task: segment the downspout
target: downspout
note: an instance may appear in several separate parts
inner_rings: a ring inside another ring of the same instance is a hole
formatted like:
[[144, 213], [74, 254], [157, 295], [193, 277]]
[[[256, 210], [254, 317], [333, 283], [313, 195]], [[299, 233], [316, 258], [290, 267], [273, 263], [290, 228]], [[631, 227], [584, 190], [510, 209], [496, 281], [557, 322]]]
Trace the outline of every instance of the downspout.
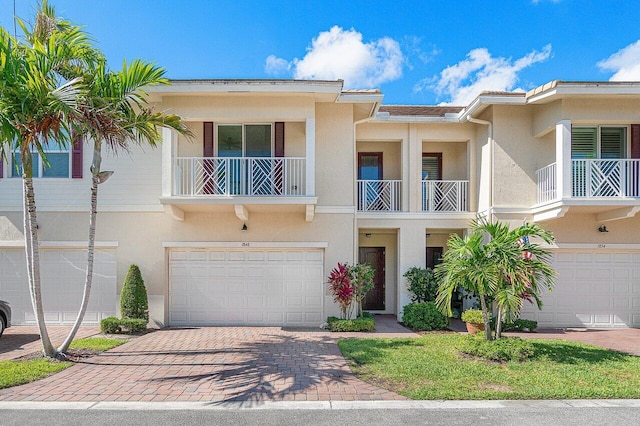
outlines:
[[489, 167], [489, 198], [488, 213], [492, 211], [493, 206], [494, 184], [494, 180], [493, 176], [494, 172], [494, 159], [495, 151], [493, 135], [493, 127], [490, 121], [478, 119], [468, 115], [467, 120], [472, 123], [488, 126], [489, 151], [489, 158], [490, 162]]

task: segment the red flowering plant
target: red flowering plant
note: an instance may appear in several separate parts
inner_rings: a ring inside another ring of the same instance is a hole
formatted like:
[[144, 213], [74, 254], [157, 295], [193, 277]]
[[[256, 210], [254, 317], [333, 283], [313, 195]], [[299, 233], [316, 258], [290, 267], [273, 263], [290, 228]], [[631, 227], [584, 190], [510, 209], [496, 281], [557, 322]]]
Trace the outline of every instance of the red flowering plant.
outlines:
[[328, 283], [335, 302], [340, 305], [342, 319], [346, 319], [350, 318], [353, 308], [353, 303], [352, 305], [354, 290], [351, 279], [348, 265], [344, 264], [338, 263], [337, 267], [332, 270], [328, 278]]

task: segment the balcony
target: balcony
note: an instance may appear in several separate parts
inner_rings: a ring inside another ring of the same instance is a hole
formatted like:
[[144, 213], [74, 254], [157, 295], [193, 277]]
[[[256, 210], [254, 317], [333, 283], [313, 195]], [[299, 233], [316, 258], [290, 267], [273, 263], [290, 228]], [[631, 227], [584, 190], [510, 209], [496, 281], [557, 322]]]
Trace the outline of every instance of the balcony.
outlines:
[[279, 197], [306, 196], [305, 167], [305, 158], [280, 157], [276, 158], [258, 158], [236, 157], [232, 158], [210, 157], [181, 157], [173, 159], [174, 175], [172, 195], [179, 197], [223, 197], [238, 196], [261, 197]]
[[248, 221], [250, 210], [279, 213], [302, 211], [306, 221], [313, 221], [317, 197], [313, 194], [314, 186], [312, 171], [306, 158], [288, 157], [175, 157], [170, 159], [171, 168], [170, 173], [163, 173], [163, 187], [165, 194], [160, 199], [165, 211], [177, 220], [184, 220], [185, 212], [221, 212], [232, 211], [241, 221]]
[[375, 211], [376, 212], [393, 212], [401, 210], [401, 180], [357, 180], [358, 196], [358, 211], [367, 212]]
[[468, 196], [468, 181], [446, 180], [422, 180], [422, 211], [427, 212], [465, 212], [469, 211]]
[[569, 168], [561, 171], [558, 163], [554, 163], [536, 171], [537, 185], [537, 204], [534, 208], [534, 220], [539, 221], [562, 217], [569, 209], [596, 214], [596, 220], [601, 222], [632, 217], [640, 211], [640, 159], [571, 159]]

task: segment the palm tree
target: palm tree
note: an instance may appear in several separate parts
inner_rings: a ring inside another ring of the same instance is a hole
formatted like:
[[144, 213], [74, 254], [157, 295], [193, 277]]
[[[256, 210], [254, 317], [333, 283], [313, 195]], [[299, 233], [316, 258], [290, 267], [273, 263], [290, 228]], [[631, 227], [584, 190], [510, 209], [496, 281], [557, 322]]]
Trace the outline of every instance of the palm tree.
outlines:
[[462, 238], [455, 234], [448, 241], [449, 249], [443, 257], [443, 262], [436, 267], [436, 273], [440, 280], [440, 284], [436, 301], [443, 311], [450, 315], [452, 294], [458, 286], [475, 295], [480, 300], [487, 339], [491, 340], [489, 303], [495, 302], [498, 312], [496, 327], [496, 338], [501, 338], [502, 321], [515, 319], [519, 314], [524, 300], [535, 301], [540, 309], [542, 305], [539, 295], [542, 289], [540, 283], [550, 290], [554, 284], [555, 273], [549, 265], [551, 255], [549, 251], [536, 243], [529, 243], [529, 238], [538, 239], [548, 243], [553, 242], [553, 236], [536, 224], [524, 224], [520, 227], [511, 230], [505, 223], [477, 219], [471, 223], [471, 234]]
[[[77, 104], [84, 91], [84, 84], [80, 78], [68, 78], [63, 71], [70, 64], [80, 64], [90, 45], [88, 37], [77, 27], [70, 26], [63, 32], [43, 28], [41, 22], [35, 21], [33, 33], [50, 32], [46, 42], [36, 39], [23, 43], [12, 37], [8, 31], [0, 26], [0, 105], [0, 157], [16, 158], [16, 167], [21, 171], [23, 187], [23, 218], [28, 282], [34, 313], [43, 345], [43, 351], [48, 356], [53, 356], [55, 352], [51, 344], [44, 321], [41, 291], [36, 206], [33, 185], [33, 169], [34, 153], [40, 155], [45, 163], [44, 147], [51, 143], [68, 146], [70, 129], [68, 125], [78, 113]], [[20, 21], [23, 30], [27, 27]]]
[[189, 137], [191, 133], [178, 116], [155, 112], [149, 107], [144, 87], [169, 83], [164, 77], [164, 69], [137, 59], [129, 66], [125, 63], [121, 71], [117, 72], [108, 71], [103, 61], [85, 77], [89, 85], [89, 90], [85, 104], [79, 106], [81, 117], [78, 123], [80, 134], [89, 136], [93, 144], [93, 161], [90, 169], [92, 174], [91, 203], [89, 226], [88, 257], [82, 303], [75, 322], [69, 334], [57, 351], [62, 354], [67, 350], [83, 320], [88, 304], [92, 285], [97, 207], [98, 185], [104, 182], [114, 172], [101, 170], [102, 152], [103, 142], [114, 152], [122, 149], [127, 150], [130, 143], [145, 144], [155, 147], [162, 137], [157, 128], [169, 128]]

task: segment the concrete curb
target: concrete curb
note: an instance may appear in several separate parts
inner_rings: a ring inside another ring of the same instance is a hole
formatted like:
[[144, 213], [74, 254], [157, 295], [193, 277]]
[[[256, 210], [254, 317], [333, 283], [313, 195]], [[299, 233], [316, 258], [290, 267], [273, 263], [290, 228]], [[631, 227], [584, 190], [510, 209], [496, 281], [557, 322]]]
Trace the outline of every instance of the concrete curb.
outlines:
[[442, 400], [430, 401], [285, 401], [279, 402], [267, 401], [259, 402], [255, 401], [237, 402], [118, 402], [114, 401], [92, 402], [66, 402], [6, 401], [0, 402], [0, 410], [325, 410], [418, 409], [428, 410], [451, 409], [497, 409], [530, 408], [534, 409], [555, 408], [575, 409], [580, 408], [640, 408], [640, 399], [595, 399], [587, 400], [482, 400], [446, 401]]

